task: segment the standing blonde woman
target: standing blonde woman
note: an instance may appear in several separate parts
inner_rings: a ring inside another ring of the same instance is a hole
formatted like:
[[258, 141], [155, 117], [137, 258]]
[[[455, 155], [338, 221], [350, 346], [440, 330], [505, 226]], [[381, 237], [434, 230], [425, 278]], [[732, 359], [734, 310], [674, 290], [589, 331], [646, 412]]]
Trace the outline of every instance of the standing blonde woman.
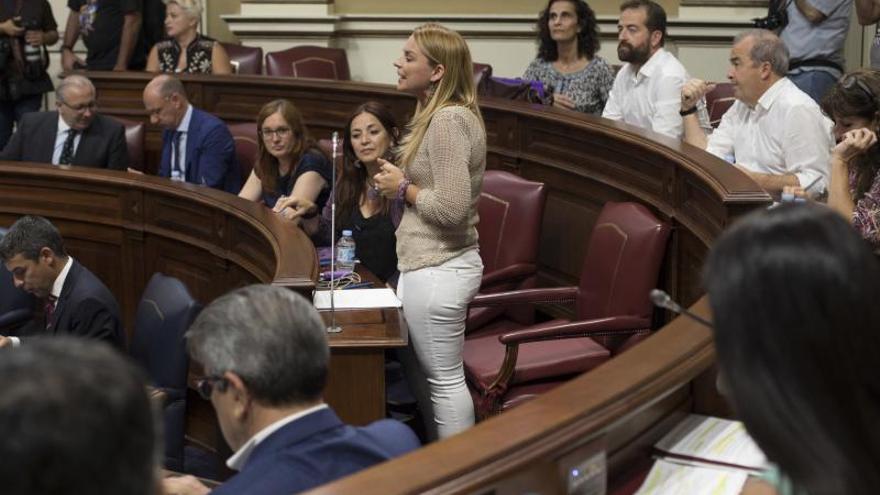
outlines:
[[181, 73], [232, 74], [232, 68], [226, 51], [220, 43], [199, 33], [198, 28], [203, 8], [200, 0], [162, 0], [166, 7], [165, 27], [168, 38], [155, 44], [149, 53], [146, 70], [152, 72]]
[[462, 362], [462, 351], [467, 306], [478, 291], [483, 268], [477, 245], [477, 202], [481, 188], [486, 159], [486, 139], [484, 125], [476, 100], [471, 58], [467, 44], [459, 34], [437, 24], [426, 24], [416, 29], [406, 42], [401, 57], [394, 63], [398, 76], [398, 89], [416, 95], [418, 106], [398, 151], [400, 168], [380, 158], [381, 170], [375, 177], [376, 188], [386, 197], [403, 199], [407, 204], [397, 234], [398, 267], [401, 272], [398, 291], [410, 332], [410, 352], [404, 364], [425, 415], [429, 418], [429, 435], [445, 438], [466, 429], [474, 423], [473, 403], [466, 386]]

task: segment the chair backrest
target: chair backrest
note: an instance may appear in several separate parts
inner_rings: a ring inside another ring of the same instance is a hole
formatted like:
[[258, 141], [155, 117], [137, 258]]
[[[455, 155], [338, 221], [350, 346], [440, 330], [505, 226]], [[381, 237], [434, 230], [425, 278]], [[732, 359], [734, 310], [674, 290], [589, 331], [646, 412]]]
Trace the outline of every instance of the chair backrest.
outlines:
[[479, 86], [480, 82], [484, 79], [486, 79], [492, 76], [492, 65], [474, 62], [473, 65], [474, 82], [475, 86]]
[[339, 80], [350, 80], [350, 75], [346, 52], [344, 49], [313, 46], [298, 46], [286, 50], [267, 53], [266, 58], [266, 71], [268, 76], [287, 76]]
[[257, 75], [262, 74], [263, 68], [263, 50], [259, 47], [253, 47], [230, 43], [221, 42], [229, 57], [233, 70], [236, 74]]
[[247, 181], [258, 157], [258, 139], [259, 139], [256, 122], [242, 122], [238, 123], [226, 124], [233, 138], [234, 142], [237, 161], [239, 165], [242, 184]]
[[535, 263], [546, 196], [546, 189], [543, 183], [529, 181], [511, 173], [497, 170], [489, 170], [485, 172], [478, 208], [479, 220], [478, 227], [480, 253], [486, 273], [519, 263]]
[[183, 389], [187, 387], [188, 358], [185, 349], [184, 334], [200, 310], [200, 306], [192, 297], [182, 282], [175, 278], [156, 273], [151, 278], [140, 300], [135, 319], [135, 328], [129, 352], [136, 361], [141, 364], [157, 387]]
[[705, 98], [711, 126], [717, 128], [725, 112], [735, 103], [734, 90], [733, 83], [716, 83], [715, 88], [706, 94]]
[[142, 171], [144, 166], [145, 126], [143, 122], [113, 116], [114, 119], [125, 127], [125, 134], [130, 168]]
[[[344, 158], [343, 153], [344, 139], [339, 139], [337, 154], [337, 159], [335, 164], [337, 177], [341, 176]], [[332, 139], [321, 139], [316, 143], [326, 155], [328, 159], [332, 159]]]
[[669, 226], [655, 217], [645, 206], [635, 203], [620, 203], [608, 202], [602, 209], [591, 234], [580, 279], [576, 310], [578, 319], [592, 319], [615, 315], [637, 316], [650, 319], [654, 312], [648, 293], [656, 286], [670, 231]]

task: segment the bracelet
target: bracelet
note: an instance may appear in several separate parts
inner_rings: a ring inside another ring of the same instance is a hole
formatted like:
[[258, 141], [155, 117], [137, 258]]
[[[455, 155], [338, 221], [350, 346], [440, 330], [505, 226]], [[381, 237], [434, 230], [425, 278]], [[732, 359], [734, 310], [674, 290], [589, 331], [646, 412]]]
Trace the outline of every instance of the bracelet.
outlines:
[[694, 106], [687, 110], [680, 110], [679, 114], [683, 117], [689, 115], [696, 113], [698, 109], [696, 105], [694, 105]]
[[407, 188], [412, 184], [411, 180], [405, 177], [404, 177], [399, 184], [396, 198], [400, 201], [405, 201]]

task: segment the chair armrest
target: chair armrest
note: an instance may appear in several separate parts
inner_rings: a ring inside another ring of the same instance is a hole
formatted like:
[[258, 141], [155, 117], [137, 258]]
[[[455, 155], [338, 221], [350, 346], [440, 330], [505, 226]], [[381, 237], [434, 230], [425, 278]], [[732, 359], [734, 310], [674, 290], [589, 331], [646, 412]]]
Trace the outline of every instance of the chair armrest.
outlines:
[[471, 307], [505, 306], [527, 304], [571, 302], [574, 301], [578, 291], [578, 287], [570, 287], [546, 288], [520, 290], [477, 295], [470, 304]]
[[482, 276], [481, 283], [481, 288], [485, 287], [489, 285], [510, 279], [523, 278], [534, 274], [537, 270], [536, 264], [520, 263], [505, 267], [501, 269], [486, 273]]
[[635, 333], [648, 331], [650, 327], [650, 319], [641, 317], [623, 316], [612, 317], [573, 322], [541, 324], [499, 335], [499, 341], [506, 345], [516, 345], [529, 342], [569, 338], [627, 335]]

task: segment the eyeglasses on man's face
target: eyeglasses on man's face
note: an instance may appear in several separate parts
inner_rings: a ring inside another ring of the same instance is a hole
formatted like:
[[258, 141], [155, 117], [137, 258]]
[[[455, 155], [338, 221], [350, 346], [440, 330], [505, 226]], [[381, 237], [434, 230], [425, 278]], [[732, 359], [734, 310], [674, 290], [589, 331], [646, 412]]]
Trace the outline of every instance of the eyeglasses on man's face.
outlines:
[[62, 101], [60, 103], [65, 106], [66, 106], [75, 112], [82, 113], [86, 111], [94, 111], [97, 107], [97, 102], [94, 100], [77, 105], [70, 105], [69, 103]]
[[276, 136], [280, 138], [285, 138], [291, 134], [292, 130], [290, 127], [279, 127], [274, 129], [270, 128], [264, 128], [260, 129], [260, 135], [265, 139], [271, 139]]
[[196, 382], [196, 387], [200, 396], [206, 400], [210, 400], [215, 387], [221, 392], [225, 390], [229, 380], [220, 376], [212, 375], [213, 376], [208, 376], [201, 379]]

